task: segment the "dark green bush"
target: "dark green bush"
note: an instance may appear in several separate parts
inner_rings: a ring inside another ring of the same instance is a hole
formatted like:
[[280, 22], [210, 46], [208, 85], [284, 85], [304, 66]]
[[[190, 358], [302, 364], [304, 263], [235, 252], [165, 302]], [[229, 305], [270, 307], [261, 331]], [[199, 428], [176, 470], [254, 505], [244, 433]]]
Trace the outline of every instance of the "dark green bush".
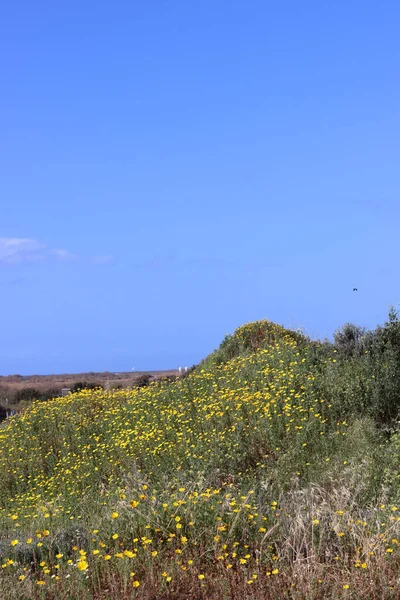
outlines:
[[334, 343], [335, 347], [338, 351], [346, 356], [354, 356], [356, 353], [363, 354], [364, 346], [362, 342], [366, 332], [365, 328], [349, 323], [347, 323], [334, 333]]
[[0, 422], [4, 420], [6, 418], [7, 414], [6, 409], [2, 406], [0, 404]]
[[102, 387], [99, 383], [93, 382], [78, 381], [73, 384], [70, 388], [71, 393], [74, 393], [80, 391], [84, 389], [95, 389], [101, 387]]
[[151, 375], [145, 373], [137, 377], [135, 381], [135, 386], [138, 387], [145, 387], [149, 385], [151, 379]]
[[33, 401], [41, 398], [43, 393], [36, 388], [32, 387], [27, 387], [16, 391], [14, 395], [13, 401], [17, 404], [24, 401]]
[[371, 332], [352, 324], [347, 324], [335, 333], [333, 348], [335, 355], [325, 368], [319, 384], [321, 393], [333, 403], [339, 415], [368, 415], [374, 419], [377, 424], [389, 430], [396, 427], [400, 411], [400, 321], [398, 312], [391, 307], [387, 321]]

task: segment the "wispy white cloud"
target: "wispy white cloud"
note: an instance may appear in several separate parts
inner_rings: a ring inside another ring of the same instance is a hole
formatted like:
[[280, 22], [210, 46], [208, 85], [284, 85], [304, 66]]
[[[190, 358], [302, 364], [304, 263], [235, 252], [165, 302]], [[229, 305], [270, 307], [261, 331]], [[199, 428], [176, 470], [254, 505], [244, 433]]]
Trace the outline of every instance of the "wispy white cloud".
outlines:
[[81, 257], [65, 249], [59, 248], [51, 248], [38, 240], [30, 238], [0, 237], [0, 266], [6, 266], [30, 264], [53, 261], [62, 262], [67, 262], [76, 261], [81, 259], [100, 264], [110, 263], [112, 260], [112, 256], [99, 256]]
[[0, 238], [0, 264], [5, 264], [14, 265], [29, 262], [38, 262], [44, 259], [46, 249], [45, 245], [34, 239], [28, 238], [4, 238]]
[[68, 261], [75, 260], [79, 258], [78, 256], [64, 249], [53, 249], [49, 251], [50, 255], [60, 261]]

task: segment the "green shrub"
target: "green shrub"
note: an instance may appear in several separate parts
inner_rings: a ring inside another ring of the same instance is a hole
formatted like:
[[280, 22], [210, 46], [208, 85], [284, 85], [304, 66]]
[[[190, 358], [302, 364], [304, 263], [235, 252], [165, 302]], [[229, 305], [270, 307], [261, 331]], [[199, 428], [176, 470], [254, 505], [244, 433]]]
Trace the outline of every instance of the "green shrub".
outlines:
[[32, 387], [27, 387], [16, 391], [13, 399], [15, 403], [19, 403], [25, 401], [33, 401], [41, 398], [43, 392], [42, 392], [36, 388]]
[[223, 364], [236, 357], [241, 356], [246, 356], [261, 349], [272, 345], [281, 340], [293, 340], [300, 346], [305, 346], [309, 341], [307, 337], [299, 332], [286, 329], [282, 326], [267, 320], [261, 320], [241, 326], [235, 330], [234, 334], [225, 336], [219, 348], [205, 360], [205, 364], [209, 366], [210, 362], [217, 364]]
[[140, 388], [143, 387], [147, 387], [149, 384], [151, 379], [151, 375], [149, 374], [144, 373], [144, 374], [138, 376], [135, 381], [135, 386]]
[[362, 341], [365, 336], [366, 332], [365, 328], [349, 323], [347, 323], [334, 333], [334, 344], [336, 349], [347, 357], [349, 356], [353, 356], [357, 353], [363, 353], [363, 346]]
[[70, 388], [71, 393], [74, 393], [80, 391], [84, 389], [91, 389], [102, 388], [101, 384], [94, 382], [88, 382], [83, 381], [79, 382], [75, 382]]
[[[400, 409], [400, 319], [397, 311], [391, 307], [386, 323], [372, 331], [368, 331], [353, 324], [346, 324], [336, 332], [331, 350], [327, 346], [324, 351], [326, 356], [330, 356], [330, 360], [324, 364], [316, 384], [322, 394], [332, 402], [339, 417], [344, 416], [360, 416], [369, 415], [383, 429], [389, 432], [396, 428]], [[314, 363], [318, 369], [318, 357]]]

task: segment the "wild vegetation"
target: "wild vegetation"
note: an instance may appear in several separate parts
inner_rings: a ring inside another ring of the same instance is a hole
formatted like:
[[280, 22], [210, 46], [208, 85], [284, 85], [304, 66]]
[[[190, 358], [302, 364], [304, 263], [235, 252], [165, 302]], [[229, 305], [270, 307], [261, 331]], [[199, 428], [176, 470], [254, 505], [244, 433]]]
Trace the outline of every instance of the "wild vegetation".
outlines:
[[106, 390], [146, 386], [152, 381], [159, 380], [166, 377], [172, 378], [176, 376], [174, 371], [159, 371], [157, 372], [130, 372], [112, 373], [108, 372], [55, 375], [36, 375], [24, 376], [18, 375], [0, 376], [0, 423], [11, 412], [20, 412], [30, 406], [34, 400], [46, 401], [60, 396], [63, 388], [69, 389], [73, 393], [83, 389], [102, 388]]
[[154, 382], [140, 388], [115, 390], [83, 390], [45, 403], [36, 402], [19, 416], [8, 419], [0, 430], [0, 585], [2, 600], [55, 599], [237, 599], [302, 599], [374, 598], [381, 600], [400, 597], [400, 496], [399, 477], [400, 437], [396, 430], [400, 403], [400, 320], [393, 309], [386, 324], [371, 332], [348, 324], [335, 334], [335, 343], [319, 343], [267, 321], [247, 324], [225, 339], [220, 347], [186, 377], [173, 381]]

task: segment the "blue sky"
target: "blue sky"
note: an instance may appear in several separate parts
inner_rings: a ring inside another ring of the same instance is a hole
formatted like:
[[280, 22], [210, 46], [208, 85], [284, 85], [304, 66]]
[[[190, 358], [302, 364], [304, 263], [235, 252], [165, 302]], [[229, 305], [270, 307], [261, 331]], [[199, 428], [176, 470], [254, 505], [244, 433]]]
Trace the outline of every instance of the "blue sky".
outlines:
[[398, 305], [400, 298], [398, 247], [400, 215], [400, 101], [398, 28], [400, 5], [395, 1], [303, 2], [174, 1], [52, 2], [23, 0], [4, 4], [0, 21], [0, 200], [0, 373], [41, 373], [170, 368], [194, 364], [218, 345], [225, 333], [248, 321], [266, 317], [292, 327], [302, 327], [313, 336], [327, 336], [347, 320], [372, 327], [384, 320], [390, 304]]

